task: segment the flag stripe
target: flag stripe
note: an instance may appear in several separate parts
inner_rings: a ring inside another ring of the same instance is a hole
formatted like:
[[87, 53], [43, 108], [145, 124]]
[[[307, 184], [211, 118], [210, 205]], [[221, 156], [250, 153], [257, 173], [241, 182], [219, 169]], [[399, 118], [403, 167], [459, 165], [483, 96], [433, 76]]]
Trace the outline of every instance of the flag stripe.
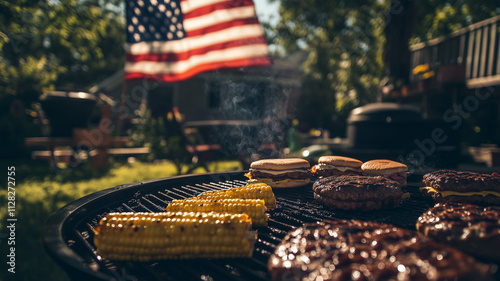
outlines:
[[264, 57], [258, 57], [254, 58], [247, 58], [229, 61], [215, 63], [201, 64], [196, 67], [189, 70], [185, 72], [176, 74], [169, 73], [151, 74], [147, 74], [139, 72], [127, 73], [125, 79], [129, 80], [138, 79], [151, 78], [161, 80], [167, 82], [174, 82], [187, 79], [195, 75], [206, 71], [210, 71], [218, 69], [233, 68], [237, 68], [246, 65], [261, 66], [265, 66], [269, 65], [269, 59]]
[[253, 6], [249, 7], [244, 7], [212, 11], [214, 12], [204, 15], [189, 19], [184, 19], [184, 30], [189, 31], [204, 28], [208, 26], [225, 22], [229, 22], [233, 20], [237, 20], [249, 18], [255, 18], [255, 10]]
[[[228, 28], [228, 24], [232, 27], [250, 25], [258, 25], [259, 23], [257, 19], [255, 18], [250, 18], [252, 19], [233, 20], [235, 21], [221, 23], [200, 29], [195, 30], [191, 31], [186, 31], [187, 36], [190, 37], [198, 36], [224, 30], [224, 29]], [[263, 34], [261, 31], [260, 35], [262, 36]]]
[[[227, 10], [233, 8], [234, 8], [234, 1], [228, 1], [226, 0], [226, 1], [212, 5], [204, 6], [193, 10], [189, 12], [184, 12], [184, 20], [209, 14], [217, 10]], [[249, 0], [240, 0], [238, 4], [240, 5], [237, 7], [253, 7], [255, 10], [253, 2]], [[254, 15], [252, 16], [255, 16], [255, 12]]]
[[[259, 45], [242, 46], [228, 49], [211, 51], [201, 55], [195, 55], [186, 60], [171, 62], [154, 62], [150, 61], [132, 62], [126, 62], [125, 67], [125, 72], [141, 72], [146, 74], [165, 73], [171, 73], [176, 74], [187, 71], [192, 67], [194, 67], [198, 64], [219, 63], [227, 60], [229, 61], [242, 59], [246, 57], [254, 57], [265, 56], [268, 52], [267, 45], [263, 44]], [[252, 53], [252, 56], [248, 56], [248, 53]]]
[[204, 6], [215, 5], [219, 3], [225, 3], [229, 1], [227, 0], [181, 0], [180, 3], [181, 8], [184, 14], [190, 13], [194, 10], [204, 7]]
[[218, 49], [227, 49], [245, 45], [266, 44], [265, 39], [259, 36], [258, 37], [248, 38], [215, 44], [211, 46], [202, 48], [195, 49], [185, 52], [168, 53], [146, 54], [135, 55], [129, 54], [126, 55], [126, 60], [130, 62], [149, 61], [154, 61], [158, 62], [165, 61], [165, 62], [172, 61], [176, 61], [187, 60], [190, 56], [195, 55], [199, 55], [204, 54], [215, 48]]
[[126, 0], [127, 28], [126, 61], [125, 65], [126, 79], [154, 78], [172, 82], [185, 79], [204, 71], [227, 68], [271, 65], [271, 60], [263, 29], [260, 25], [255, 12], [255, 7], [252, 0]]
[[195, 37], [188, 37], [182, 40], [172, 41], [143, 42], [131, 44], [126, 44], [126, 52], [135, 55], [151, 53], [153, 54], [162, 53], [170, 53], [183, 52], [198, 48], [207, 47], [212, 45], [251, 37], [262, 36], [263, 34], [262, 28], [257, 24], [253, 25], [239, 26], [228, 28], [227, 29]]

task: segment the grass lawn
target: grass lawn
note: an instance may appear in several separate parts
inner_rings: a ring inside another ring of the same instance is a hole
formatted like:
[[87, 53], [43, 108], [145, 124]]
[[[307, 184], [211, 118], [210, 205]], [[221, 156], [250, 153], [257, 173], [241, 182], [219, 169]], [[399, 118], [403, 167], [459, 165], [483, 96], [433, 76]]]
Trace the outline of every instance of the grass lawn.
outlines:
[[[0, 280], [28, 280], [65, 281], [70, 280], [61, 268], [57, 266], [45, 252], [41, 240], [41, 236], [44, 224], [50, 215], [65, 205], [79, 198], [91, 193], [123, 184], [152, 179], [174, 176], [176, 172], [174, 165], [168, 162], [154, 164], [150, 163], [115, 164], [106, 172], [93, 171], [90, 167], [83, 167], [55, 176], [47, 167], [46, 163], [31, 163], [22, 162], [10, 163], [2, 161], [5, 172], [5, 178], [0, 182], [0, 187], [3, 191], [0, 195], [0, 251], [2, 267], [0, 274]], [[11, 166], [15, 166], [16, 176], [15, 215], [17, 219], [15, 233], [15, 253], [16, 261], [15, 274], [9, 273], [6, 264], [10, 246], [7, 244], [9, 232], [7, 228], [7, 168]], [[241, 164], [236, 161], [213, 162], [209, 167], [211, 171], [221, 171], [242, 170]], [[196, 169], [194, 173], [204, 173], [204, 169]]]

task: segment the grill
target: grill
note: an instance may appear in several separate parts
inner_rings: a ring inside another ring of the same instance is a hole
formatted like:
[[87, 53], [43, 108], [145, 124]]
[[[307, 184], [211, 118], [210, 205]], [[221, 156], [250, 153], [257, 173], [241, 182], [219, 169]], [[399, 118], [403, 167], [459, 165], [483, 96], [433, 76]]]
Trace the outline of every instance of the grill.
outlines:
[[96, 97], [90, 94], [82, 92], [71, 92], [55, 91], [44, 94], [40, 98], [40, 102], [42, 109], [50, 124], [52, 137], [71, 137], [73, 133], [73, 128], [84, 128], [88, 127], [88, 122], [91, 116], [93, 110], [96, 104]]
[[408, 162], [419, 162], [418, 166], [422, 166], [438, 168], [453, 168], [459, 163], [460, 153], [460, 140], [459, 131], [452, 128], [450, 122], [446, 122], [441, 119], [424, 119], [422, 114], [417, 107], [393, 103], [373, 103], [356, 108], [352, 110], [347, 120], [347, 127], [346, 131], [347, 137], [345, 144], [350, 156], [362, 160], [382, 158], [400, 161], [405, 158]]
[[116, 262], [100, 259], [96, 254], [96, 249], [93, 243], [93, 228], [104, 214], [113, 211], [152, 212], [163, 211], [172, 199], [181, 199], [194, 196], [204, 191], [225, 189], [245, 185], [246, 181], [242, 171], [226, 173], [213, 173], [166, 178], [124, 185], [101, 191], [79, 199], [57, 211], [46, 223], [43, 235], [43, 243], [48, 253], [68, 274], [72, 280], [271, 280], [267, 270], [267, 260], [275, 248], [289, 231], [303, 224], [330, 219], [357, 219], [388, 223], [404, 228], [414, 230], [417, 218], [434, 204], [421, 195], [418, 189], [421, 176], [410, 175], [407, 190], [411, 195], [411, 199], [404, 201], [401, 207], [395, 210], [384, 210], [372, 212], [354, 211], [336, 211], [323, 206], [314, 200], [311, 186], [300, 188], [275, 190], [278, 208], [269, 211], [270, 219], [268, 227], [258, 229], [258, 238], [252, 259], [209, 259], [173, 261], [171, 260], [146, 263], [132, 262]]

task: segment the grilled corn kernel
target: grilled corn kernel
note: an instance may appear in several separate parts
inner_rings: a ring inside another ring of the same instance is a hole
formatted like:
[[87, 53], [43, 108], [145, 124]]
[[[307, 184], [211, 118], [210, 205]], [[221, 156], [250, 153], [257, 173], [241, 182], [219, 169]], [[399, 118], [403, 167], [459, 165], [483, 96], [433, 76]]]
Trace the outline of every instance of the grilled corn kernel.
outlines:
[[261, 199], [207, 199], [189, 198], [191, 199], [179, 200], [174, 200], [167, 206], [166, 211], [175, 212], [181, 211], [184, 212], [221, 212], [234, 214], [237, 213], [244, 213], [250, 216], [253, 225], [258, 226], [267, 226], [269, 216], [266, 212], [265, 202]]
[[272, 209], [276, 208], [276, 200], [273, 192], [271, 186], [263, 183], [253, 183], [242, 187], [230, 188], [231, 189], [212, 191], [207, 191], [200, 194], [197, 198], [210, 199], [232, 199], [236, 198], [247, 199], [264, 199], [265, 203], [267, 209]]
[[113, 260], [147, 261], [165, 259], [212, 258], [245, 257], [251, 257], [257, 234], [251, 230], [252, 223], [250, 217], [245, 214], [178, 212], [163, 212], [161, 213], [111, 213], [102, 218], [99, 224], [94, 230], [94, 243], [97, 248], [97, 253], [103, 258]]

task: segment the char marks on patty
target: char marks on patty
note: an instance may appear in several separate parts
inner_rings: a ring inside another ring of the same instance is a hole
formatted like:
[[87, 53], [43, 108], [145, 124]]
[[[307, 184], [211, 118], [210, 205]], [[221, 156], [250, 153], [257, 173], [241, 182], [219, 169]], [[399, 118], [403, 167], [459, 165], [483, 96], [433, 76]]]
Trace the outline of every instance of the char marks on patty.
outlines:
[[268, 268], [271, 274], [272, 280], [311, 280], [310, 276], [320, 277], [324, 280], [403, 280], [424, 281], [433, 280], [493, 280], [489, 273], [490, 267], [455, 249], [410, 231], [386, 224], [381, 224], [356, 220], [336, 220], [304, 225], [289, 232], [275, 250], [268, 262]]
[[397, 182], [383, 177], [374, 177], [354, 175], [343, 175], [345, 176], [323, 178], [316, 181], [313, 186], [313, 190], [314, 192], [323, 196], [343, 200], [376, 200], [383, 199], [394, 196], [399, 198], [404, 194]]
[[332, 208], [351, 210], [357, 209], [362, 210], [371, 210], [396, 207], [399, 205], [404, 193], [397, 182], [383, 177], [376, 177], [353, 175], [344, 175], [336, 177], [328, 177], [317, 180], [313, 185], [314, 196], [316, 200]]
[[357, 170], [347, 169], [343, 171], [338, 170], [338, 169], [333, 168], [331, 169], [317, 169], [315, 174], [319, 177], [328, 177], [332, 176], [349, 175], [362, 175], [362, 174], [361, 170]]
[[471, 204], [453, 203], [438, 203], [418, 218], [416, 226], [418, 231], [429, 237], [441, 242], [448, 244], [474, 256], [498, 262], [500, 262], [500, 230], [500, 207], [491, 206], [487, 207], [483, 207]]

